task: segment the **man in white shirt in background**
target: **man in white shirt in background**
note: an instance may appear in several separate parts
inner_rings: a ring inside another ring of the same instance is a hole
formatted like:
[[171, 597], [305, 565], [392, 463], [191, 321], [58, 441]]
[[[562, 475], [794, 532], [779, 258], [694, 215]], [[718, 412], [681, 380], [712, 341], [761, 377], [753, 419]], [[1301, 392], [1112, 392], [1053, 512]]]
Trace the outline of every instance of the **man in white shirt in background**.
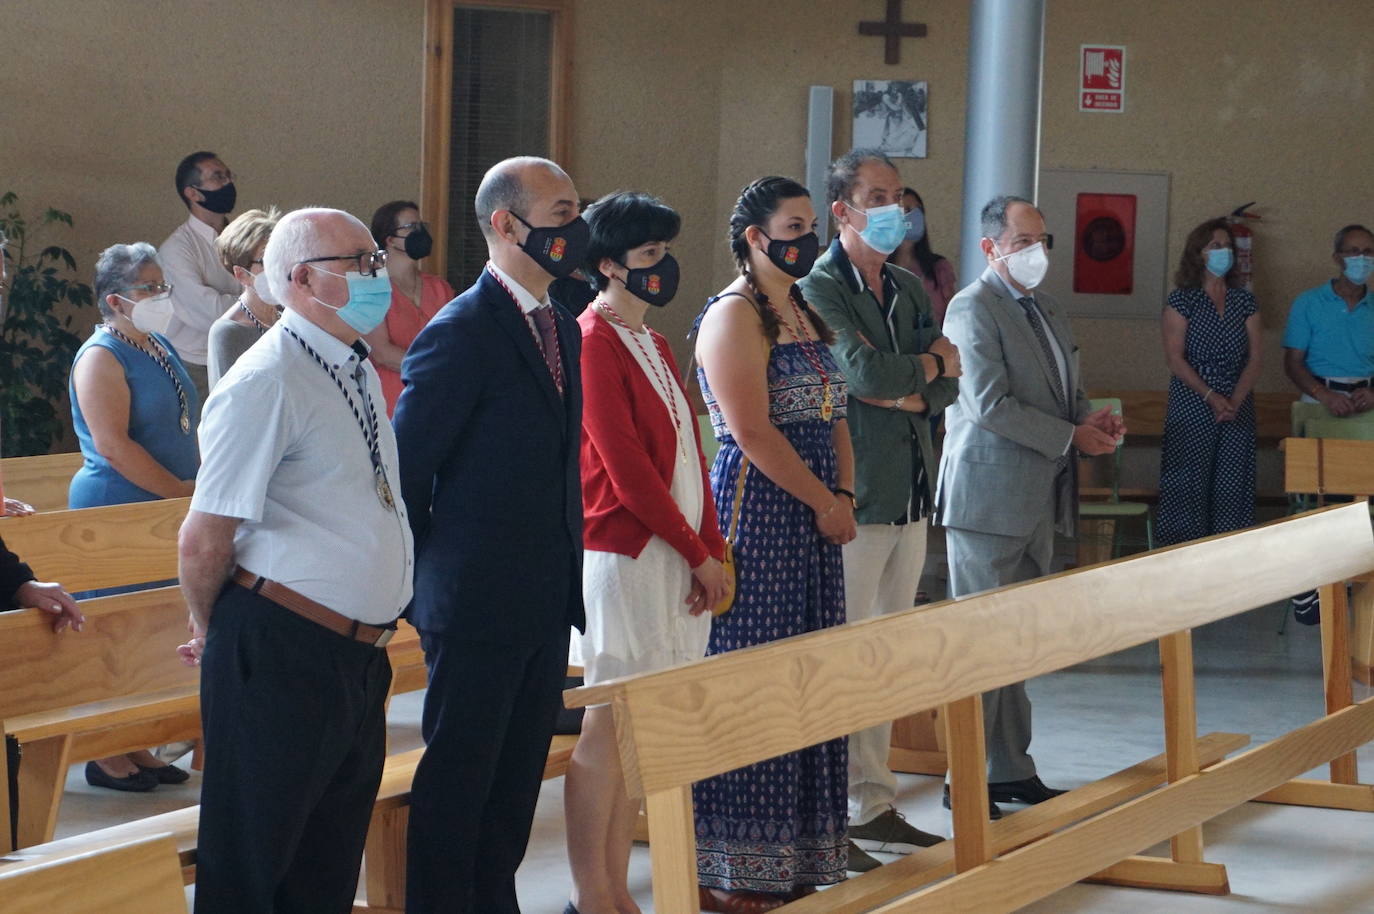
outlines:
[[185, 157], [176, 168], [175, 182], [178, 195], [189, 211], [188, 219], [175, 229], [159, 248], [159, 259], [166, 281], [172, 284], [173, 317], [166, 332], [191, 377], [203, 404], [208, 394], [208, 336], [210, 325], [234, 304], [242, 290], [233, 275], [224, 269], [216, 251], [215, 240], [226, 225], [236, 203], [236, 190], [233, 174], [214, 152], [199, 151]]
[[196, 637], [178, 649], [189, 664], [203, 659], [200, 694], [206, 757], [198, 847], [196, 914], [350, 914], [368, 825], [385, 755], [385, 701], [392, 675], [385, 646], [412, 593], [413, 541], [400, 493], [396, 446], [379, 381], [361, 337], [382, 322], [392, 297], [384, 256], [361, 221], [338, 210], [306, 208], [280, 220], [263, 254], [271, 295], [287, 309], [280, 320], [220, 379], [206, 405], [199, 432], [202, 462], [190, 511], [181, 531], [179, 577]]

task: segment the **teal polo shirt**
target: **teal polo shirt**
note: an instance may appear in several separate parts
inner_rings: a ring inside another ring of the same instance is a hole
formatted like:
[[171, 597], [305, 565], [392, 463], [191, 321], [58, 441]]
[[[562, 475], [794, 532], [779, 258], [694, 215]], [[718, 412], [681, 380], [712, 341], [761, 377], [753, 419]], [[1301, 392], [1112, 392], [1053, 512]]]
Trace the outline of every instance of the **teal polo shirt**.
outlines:
[[1334, 290], [1330, 281], [1302, 293], [1293, 301], [1282, 342], [1283, 347], [1305, 352], [1305, 363], [1308, 370], [1318, 378], [1362, 378], [1374, 376], [1374, 297], [1368, 292], [1353, 310]]

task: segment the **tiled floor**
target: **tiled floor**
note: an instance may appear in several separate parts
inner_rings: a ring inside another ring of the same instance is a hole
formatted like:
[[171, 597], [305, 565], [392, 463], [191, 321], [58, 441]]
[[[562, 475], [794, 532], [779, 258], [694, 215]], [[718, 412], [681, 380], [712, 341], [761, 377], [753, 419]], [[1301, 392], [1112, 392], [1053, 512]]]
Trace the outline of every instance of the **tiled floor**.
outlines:
[[[1159, 912], [1357, 912], [1374, 913], [1374, 815], [1247, 803], [1207, 825], [1208, 859], [1228, 865], [1232, 895], [1213, 897], [1087, 885], [1074, 885], [1026, 909], [1037, 914]], [[1069, 787], [1089, 781], [1163, 750], [1157, 653], [1152, 644], [1039, 679], [1029, 687], [1035, 704], [1036, 743], [1033, 747], [1042, 776], [1052, 785]], [[1200, 629], [1195, 638], [1200, 733], [1214, 730], [1247, 732], [1259, 743], [1306, 722], [1322, 713], [1318, 630], [1290, 624], [1286, 635], [1276, 635], [1281, 612], [1272, 606]], [[561, 913], [570, 882], [564, 847], [561, 780], [545, 782], [527, 858], [518, 878], [522, 905], [527, 914]], [[74, 768], [58, 832], [67, 835], [195, 802], [198, 780], [137, 797], [89, 788]], [[916, 825], [949, 834], [950, 815], [939, 806], [940, 782], [934, 778], [902, 776], [899, 807]], [[391, 709], [393, 752], [418, 746], [419, 694], [398, 697]], [[632, 889], [646, 913], [652, 910], [648, 849], [636, 846], [631, 866]], [[1366, 780], [1374, 779], [1374, 746], [1359, 753]], [[1369, 694], [1357, 686], [1357, 698]]]

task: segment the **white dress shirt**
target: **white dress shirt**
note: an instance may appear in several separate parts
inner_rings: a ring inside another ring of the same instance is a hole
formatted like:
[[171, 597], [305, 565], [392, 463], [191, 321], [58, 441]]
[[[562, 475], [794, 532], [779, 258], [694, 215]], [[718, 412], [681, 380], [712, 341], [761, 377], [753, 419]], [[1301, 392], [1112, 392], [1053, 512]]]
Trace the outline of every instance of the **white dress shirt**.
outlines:
[[[396, 443], [375, 368], [350, 347], [288, 308], [280, 319], [222, 378], [207, 400], [198, 432], [202, 459], [191, 509], [242, 520], [234, 541], [236, 562], [251, 572], [280, 583], [348, 617], [375, 625], [393, 621], [412, 598], [413, 542], [400, 493]], [[382, 505], [363, 428], [334, 380], [287, 331], [288, 327], [306, 341], [334, 371], [366, 417], [353, 375], [361, 362], [366, 388], [378, 415], [377, 431], [383, 467], [394, 496], [394, 510]]]
[[542, 348], [541, 338], [533, 317], [532, 312], [538, 308], [552, 305], [547, 293], [542, 299], [537, 299], [526, 289], [494, 263], [489, 261], [488, 266], [506, 285], [513, 294], [522, 313], [535, 338], [537, 348]]
[[[1067, 403], [1072, 407], [1075, 401], [1076, 392], [1068, 389], [1068, 375], [1067, 364], [1063, 349], [1044, 313], [1034, 296], [1033, 292], [1019, 293], [998, 273], [994, 272], [1011, 299], [1019, 305], [1019, 298], [1029, 297], [1038, 313], [1051, 347], [1059, 373], [1061, 388]], [[1072, 446], [1072, 432], [1066, 444], [1062, 453], [1067, 454]]]
[[173, 285], [172, 298], [173, 316], [165, 334], [171, 341], [183, 361], [203, 366], [208, 363], [208, 335], [211, 324], [231, 307], [242, 292], [242, 287], [220, 261], [215, 244], [217, 235], [213, 228], [192, 215], [169, 235], [157, 253], [165, 280]]

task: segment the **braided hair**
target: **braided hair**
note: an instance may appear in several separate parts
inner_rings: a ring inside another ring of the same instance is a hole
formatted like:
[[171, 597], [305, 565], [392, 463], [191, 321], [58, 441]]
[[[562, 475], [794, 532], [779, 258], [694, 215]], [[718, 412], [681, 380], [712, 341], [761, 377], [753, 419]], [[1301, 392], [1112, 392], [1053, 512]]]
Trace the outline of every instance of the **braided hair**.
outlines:
[[[745, 237], [746, 229], [752, 226], [763, 228], [786, 200], [810, 196], [808, 189], [793, 179], [779, 176], [768, 176], [754, 181], [742, 189], [729, 221], [729, 244], [739, 271], [753, 295], [752, 303], [761, 320], [765, 336], [775, 344], [781, 331], [781, 324], [762, 289], [749, 269], [749, 252], [751, 247]], [[790, 299], [808, 315], [821, 341], [828, 345], [834, 342], [835, 335], [821, 317], [810, 308], [797, 284], [793, 282], [789, 291]]]

